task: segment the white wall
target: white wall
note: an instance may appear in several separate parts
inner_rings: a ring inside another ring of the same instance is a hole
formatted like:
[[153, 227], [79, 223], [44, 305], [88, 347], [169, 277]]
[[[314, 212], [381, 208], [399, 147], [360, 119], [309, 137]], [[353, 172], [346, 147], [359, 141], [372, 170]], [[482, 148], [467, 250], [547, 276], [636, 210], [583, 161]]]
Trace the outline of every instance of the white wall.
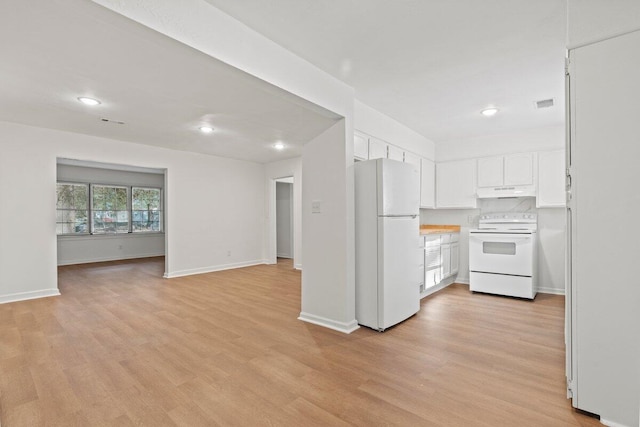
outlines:
[[453, 160], [483, 157], [523, 152], [556, 150], [565, 148], [565, 126], [555, 126], [553, 127], [541, 128], [509, 133], [498, 134], [458, 140], [454, 140], [438, 144], [436, 151], [436, 161], [440, 162]]
[[568, 29], [567, 44], [569, 48], [573, 48], [605, 39], [632, 31], [640, 29], [640, 2], [636, 0], [568, 0]]
[[[168, 214], [165, 221], [167, 262], [165, 274], [169, 277], [254, 264], [263, 262], [264, 166], [259, 164], [164, 149], [72, 133], [0, 122], [0, 196], [4, 207], [0, 212], [0, 302], [57, 293], [55, 213], [56, 157], [132, 165], [167, 170], [165, 204]], [[17, 227], [16, 221], [26, 226]]]
[[[129, 234], [57, 236], [57, 265], [63, 265], [157, 256], [165, 255], [164, 246], [165, 238], [164, 233], [127, 233]], [[95, 184], [105, 184], [135, 186], [146, 186], [164, 189], [164, 174], [109, 169], [106, 164], [99, 167], [89, 167], [57, 163], [57, 180], [64, 182], [77, 182]]]
[[[303, 219], [303, 238], [304, 268], [302, 278], [302, 308], [299, 319], [344, 332], [350, 332], [358, 328], [355, 316], [354, 246], [353, 223], [354, 219], [353, 166], [353, 147], [351, 135], [353, 131], [344, 119], [304, 146], [302, 159], [303, 165], [302, 171], [304, 184], [302, 195]], [[318, 204], [320, 212], [312, 213], [312, 204]], [[347, 170], [346, 159], [350, 159], [351, 167]], [[324, 179], [313, 179], [320, 176]]]
[[292, 183], [276, 182], [276, 217], [277, 239], [277, 256], [284, 258], [293, 258], [293, 187]]
[[277, 231], [276, 227], [275, 202], [275, 179], [279, 178], [292, 176], [294, 181], [293, 186], [293, 217], [294, 251], [293, 255], [294, 263], [294, 268], [302, 270], [302, 158], [296, 158], [265, 164], [265, 191], [266, 195], [265, 202], [265, 259], [271, 264], [276, 263], [276, 239]]
[[435, 159], [435, 144], [430, 140], [403, 125], [395, 120], [364, 104], [356, 99], [354, 106], [354, 126], [357, 130], [402, 148], [406, 151], [412, 152], [420, 156], [431, 160]]
[[130, 233], [125, 234], [78, 236], [57, 236], [57, 266], [67, 265], [138, 258], [165, 256], [165, 233]]

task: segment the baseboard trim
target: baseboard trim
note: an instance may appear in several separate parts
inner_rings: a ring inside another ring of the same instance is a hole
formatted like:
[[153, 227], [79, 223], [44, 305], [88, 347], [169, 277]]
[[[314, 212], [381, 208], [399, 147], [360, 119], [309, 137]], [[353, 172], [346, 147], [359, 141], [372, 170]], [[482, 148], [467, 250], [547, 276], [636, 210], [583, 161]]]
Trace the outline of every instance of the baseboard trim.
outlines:
[[469, 285], [470, 283], [470, 278], [468, 277], [461, 277], [459, 276], [455, 278], [454, 283], [457, 283]]
[[132, 259], [145, 258], [157, 257], [161, 256], [165, 256], [165, 251], [158, 253], [152, 253], [131, 255], [127, 256], [107, 257], [102, 257], [86, 259], [78, 260], [70, 260], [58, 262], [58, 266], [76, 265], [83, 264], [102, 262], [115, 261]]
[[294, 269], [299, 270], [301, 271], [302, 269], [302, 264], [301, 264], [297, 263], [299, 264], [294, 264]]
[[309, 313], [301, 312], [298, 318], [298, 320], [324, 327], [344, 333], [349, 334], [358, 329], [359, 325], [355, 319], [350, 322], [341, 322], [333, 320], [320, 316], [314, 315]]
[[59, 290], [56, 288], [52, 289], [47, 289], [35, 291], [15, 293], [14, 294], [0, 295], [0, 304], [1, 304], [41, 298], [55, 296], [59, 296], [60, 294]]
[[600, 418], [600, 423], [606, 426], [613, 427], [628, 427], [626, 425]]
[[213, 272], [226, 270], [238, 268], [248, 267], [258, 265], [268, 264], [267, 260], [261, 259], [263, 260], [256, 260], [212, 266], [205, 267], [193, 269], [181, 270], [166, 273], [162, 276], [167, 279], [186, 276]]
[[538, 287], [537, 290], [538, 293], [550, 294], [557, 295], [565, 295], [565, 291], [564, 289], [560, 289], [549, 287]]
[[453, 276], [451, 277], [446, 279], [440, 282], [439, 284], [432, 287], [424, 290], [420, 295], [420, 299], [424, 298], [437, 292], [447, 287], [452, 284], [458, 282], [456, 281], [455, 281]]

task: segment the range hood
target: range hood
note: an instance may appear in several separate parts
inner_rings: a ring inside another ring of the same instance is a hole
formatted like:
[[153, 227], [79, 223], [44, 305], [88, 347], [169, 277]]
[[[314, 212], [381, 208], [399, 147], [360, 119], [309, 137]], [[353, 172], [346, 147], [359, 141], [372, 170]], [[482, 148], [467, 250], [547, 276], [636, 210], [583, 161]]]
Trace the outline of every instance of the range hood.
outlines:
[[524, 185], [522, 186], [507, 186], [491, 187], [477, 188], [477, 197], [481, 199], [492, 198], [504, 198], [527, 197], [536, 197], [535, 185]]

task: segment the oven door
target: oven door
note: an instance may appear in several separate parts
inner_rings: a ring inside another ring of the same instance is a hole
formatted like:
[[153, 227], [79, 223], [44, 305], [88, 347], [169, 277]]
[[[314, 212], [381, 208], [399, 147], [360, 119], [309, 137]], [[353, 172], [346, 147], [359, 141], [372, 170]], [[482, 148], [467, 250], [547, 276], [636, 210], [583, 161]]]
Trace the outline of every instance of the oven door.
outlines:
[[530, 233], [499, 233], [471, 232], [469, 236], [469, 265], [470, 271], [525, 276], [532, 276], [534, 243], [534, 235]]

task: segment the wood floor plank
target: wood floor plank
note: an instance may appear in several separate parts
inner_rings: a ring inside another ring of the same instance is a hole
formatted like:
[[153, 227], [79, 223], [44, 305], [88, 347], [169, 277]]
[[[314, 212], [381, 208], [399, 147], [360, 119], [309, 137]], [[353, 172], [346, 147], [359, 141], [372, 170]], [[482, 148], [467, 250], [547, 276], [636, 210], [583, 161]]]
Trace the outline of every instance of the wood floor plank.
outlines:
[[279, 263], [164, 280], [164, 258], [143, 259], [60, 267], [58, 273], [62, 296], [0, 305], [0, 423], [5, 427], [64, 425], [103, 426], [234, 426], [254, 425], [293, 426], [353, 425], [358, 426], [573, 426], [594, 427], [599, 421], [573, 410], [566, 398], [564, 380], [563, 296], [541, 294], [533, 301], [470, 293], [467, 286], [454, 284], [422, 300], [420, 313], [383, 333], [363, 328], [348, 335], [297, 320], [300, 309], [300, 274], [287, 259]]

